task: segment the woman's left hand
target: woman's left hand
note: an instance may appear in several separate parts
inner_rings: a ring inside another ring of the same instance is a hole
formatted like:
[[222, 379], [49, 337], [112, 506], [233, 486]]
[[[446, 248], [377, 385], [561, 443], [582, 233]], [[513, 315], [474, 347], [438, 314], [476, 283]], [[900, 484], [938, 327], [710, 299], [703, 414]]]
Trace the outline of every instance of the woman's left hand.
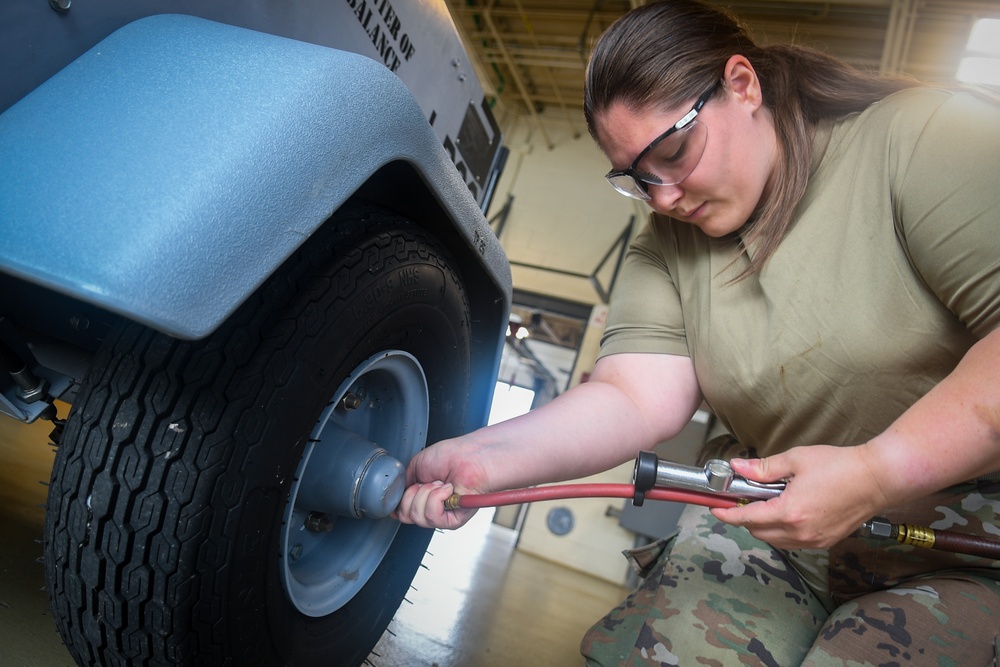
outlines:
[[816, 445], [793, 448], [783, 453], [761, 459], [735, 459], [730, 462], [736, 474], [761, 482], [785, 481], [787, 485], [781, 495], [764, 502], [753, 502], [738, 508], [712, 509], [713, 514], [725, 523], [745, 527], [757, 538], [779, 548], [827, 548], [859, 529], [865, 521], [884, 512], [889, 503], [882, 492], [877, 472], [868, 465], [866, 446], [844, 447]]

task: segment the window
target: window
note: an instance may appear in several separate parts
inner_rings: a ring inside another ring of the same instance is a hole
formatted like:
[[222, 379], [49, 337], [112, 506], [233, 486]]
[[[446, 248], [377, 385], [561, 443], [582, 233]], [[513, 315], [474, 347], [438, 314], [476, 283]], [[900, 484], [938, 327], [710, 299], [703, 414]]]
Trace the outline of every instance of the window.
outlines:
[[530, 410], [535, 394], [532, 390], [498, 381], [495, 390], [488, 423], [492, 424], [524, 414]]
[[1000, 86], [1000, 19], [990, 18], [979, 19], [974, 25], [966, 49], [966, 54], [960, 61], [957, 77], [960, 82]]

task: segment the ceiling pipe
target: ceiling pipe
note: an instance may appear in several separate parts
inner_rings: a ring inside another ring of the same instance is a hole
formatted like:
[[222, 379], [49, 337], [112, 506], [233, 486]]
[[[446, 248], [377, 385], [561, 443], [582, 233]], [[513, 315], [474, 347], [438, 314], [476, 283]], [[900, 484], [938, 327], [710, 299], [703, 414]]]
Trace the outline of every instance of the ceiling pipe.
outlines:
[[[565, 57], [561, 57], [553, 50], [519, 48], [516, 52], [511, 54], [515, 61], [521, 65], [565, 69], [584, 70], [584, 66], [579, 62], [576, 51], [568, 51], [564, 53]], [[498, 49], [484, 47], [483, 52], [493, 57], [502, 55]]]
[[880, 73], [886, 74], [899, 72], [906, 59], [907, 53], [915, 27], [918, 11], [919, 0], [894, 0], [890, 12], [885, 43], [879, 68]]
[[[578, 138], [582, 135], [571, 115], [550, 67], [546, 65], [543, 67], [556, 98], [559, 106], [562, 110], [570, 126], [573, 130], [574, 139]], [[520, 15], [526, 30], [530, 36], [533, 46], [540, 51], [543, 50], [535, 34], [530, 21], [523, 7], [521, 0], [514, 0], [515, 5]]]
[[517, 66], [514, 62], [491, 16], [494, 0], [490, 0], [483, 13], [484, 21], [493, 38], [496, 42], [502, 56], [508, 67], [530, 115], [535, 122], [549, 150], [553, 149], [554, 145], [549, 137], [540, 117], [535, 109], [534, 104]]
[[921, 5], [924, 3], [920, 0], [911, 0], [911, 11], [908, 17], [904, 33], [904, 39], [900, 50], [899, 61], [898, 60], [896, 71], [901, 71], [908, 66], [910, 51]]

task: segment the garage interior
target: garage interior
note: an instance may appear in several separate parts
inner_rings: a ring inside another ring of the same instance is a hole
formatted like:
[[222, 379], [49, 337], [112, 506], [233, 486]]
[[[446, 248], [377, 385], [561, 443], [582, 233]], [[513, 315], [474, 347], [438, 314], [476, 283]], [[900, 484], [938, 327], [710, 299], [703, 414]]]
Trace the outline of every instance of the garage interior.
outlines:
[[[603, 29], [640, 0], [447, 0], [511, 153], [486, 215], [509, 257], [515, 290], [510, 329], [500, 367], [493, 419], [502, 419], [545, 402], [586, 378], [596, 356], [609, 298], [624, 251], [645, 217], [645, 206], [617, 195], [602, 180], [608, 164], [588, 136], [581, 112], [584, 67], [592, 44]], [[633, 580], [619, 552], [668, 531], [679, 507], [663, 504], [639, 517], [621, 501], [580, 499], [485, 511], [461, 531], [436, 534], [406, 603], [369, 660], [374, 666], [490, 667], [496, 665], [580, 665], [577, 644], [584, 631], [625, 595]], [[723, 3], [744, 19], [761, 43], [793, 41], [819, 48], [861, 67], [887, 72], [903, 72], [933, 82], [955, 83], [973, 26], [982, 18], [1000, 19], [1000, 0], [730, 0]], [[72, 667], [47, 611], [39, 543], [52, 450], [47, 441], [48, 423], [25, 428], [0, 419], [0, 665]], [[701, 410], [687, 431], [656, 449], [670, 459], [686, 463], [713, 430], [711, 415]], [[631, 463], [587, 481], [628, 482]]]

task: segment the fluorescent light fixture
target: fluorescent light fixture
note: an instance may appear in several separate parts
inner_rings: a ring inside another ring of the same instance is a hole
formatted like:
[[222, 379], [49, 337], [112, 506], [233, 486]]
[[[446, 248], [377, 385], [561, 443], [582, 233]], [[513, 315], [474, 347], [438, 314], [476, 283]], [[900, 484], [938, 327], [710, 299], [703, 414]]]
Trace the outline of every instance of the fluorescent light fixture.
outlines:
[[974, 52], [979, 54], [1000, 56], [1000, 19], [992, 18], [979, 19], [974, 25], [966, 48], [967, 52]]
[[992, 18], [985, 18], [977, 21], [974, 25], [969, 38], [966, 50], [966, 56], [961, 59], [957, 74], [957, 80], [968, 83], [1000, 86], [1000, 19]]
[[958, 70], [957, 79], [961, 82], [1000, 86], [1000, 57], [967, 56], [961, 59]]

